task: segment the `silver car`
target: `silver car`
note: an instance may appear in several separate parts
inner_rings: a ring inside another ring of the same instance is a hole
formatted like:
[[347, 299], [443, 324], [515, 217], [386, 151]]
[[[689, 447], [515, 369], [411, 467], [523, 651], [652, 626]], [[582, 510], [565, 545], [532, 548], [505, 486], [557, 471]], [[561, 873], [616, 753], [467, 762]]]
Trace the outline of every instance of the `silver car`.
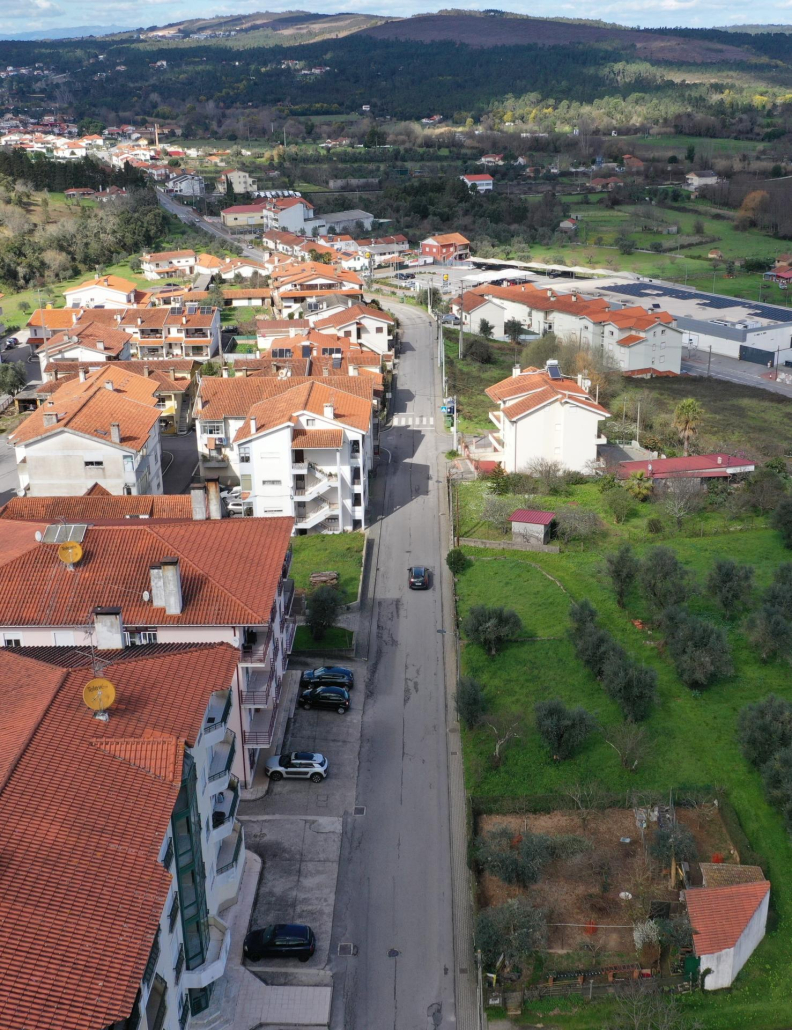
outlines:
[[328, 771], [328, 761], [322, 754], [306, 752], [295, 752], [288, 754], [268, 758], [265, 767], [266, 774], [273, 782], [288, 778], [308, 780], [315, 783], [319, 783], [326, 778]]

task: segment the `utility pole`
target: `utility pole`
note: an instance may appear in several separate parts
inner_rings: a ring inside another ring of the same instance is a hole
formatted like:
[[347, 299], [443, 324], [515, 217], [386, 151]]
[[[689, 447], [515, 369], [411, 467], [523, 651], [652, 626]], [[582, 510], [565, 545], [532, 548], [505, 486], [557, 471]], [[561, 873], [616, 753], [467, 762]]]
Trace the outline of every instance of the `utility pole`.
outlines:
[[459, 345], [458, 354], [459, 360], [462, 360], [464, 355], [464, 276], [460, 281], [460, 286], [461, 290], [460, 297], [460, 317], [459, 340]]
[[453, 401], [454, 407], [453, 430], [453, 450], [457, 451], [458, 443], [458, 433], [457, 410], [457, 398], [455, 394]]
[[708, 360], [707, 373], [708, 377], [710, 374], [711, 365], [712, 351], [712, 345], [710, 345], [709, 350]]

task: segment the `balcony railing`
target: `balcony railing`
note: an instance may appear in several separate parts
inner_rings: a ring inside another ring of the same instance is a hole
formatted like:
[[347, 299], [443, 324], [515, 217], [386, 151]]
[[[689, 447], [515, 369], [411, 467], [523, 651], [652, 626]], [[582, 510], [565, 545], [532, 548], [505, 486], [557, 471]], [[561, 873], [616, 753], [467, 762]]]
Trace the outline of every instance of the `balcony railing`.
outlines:
[[224, 758], [221, 751], [215, 750], [209, 777], [209, 782], [214, 782], [229, 774], [234, 761], [236, 746], [236, 738], [233, 737]]
[[275, 674], [275, 666], [273, 662], [269, 667], [267, 672], [255, 676], [243, 691], [241, 700], [243, 706], [265, 707], [269, 704], [271, 688]]
[[145, 967], [142, 979], [146, 985], [150, 984], [158, 963], [160, 954], [159, 928]]
[[[277, 708], [275, 704], [272, 709], [266, 709], [260, 712], [256, 713], [249, 729], [243, 729], [243, 742], [245, 746], [256, 747], [267, 747], [271, 744], [277, 712]], [[280, 680], [275, 680], [275, 688], [274, 699], [276, 702], [280, 691]]]
[[283, 579], [287, 578], [292, 561], [293, 555], [292, 549], [290, 547], [286, 553], [283, 564], [282, 569], [281, 575]]
[[217, 729], [226, 725], [232, 708], [232, 695], [230, 690], [227, 690], [224, 702], [220, 692], [216, 692], [213, 696], [206, 717], [206, 721], [204, 727], [204, 732]]
[[218, 863], [216, 869], [217, 876], [223, 874], [237, 865], [244, 841], [244, 836], [240, 826], [236, 832], [236, 839], [233, 845], [233, 850], [229, 859], [223, 853], [226, 843], [230, 843], [230, 839], [224, 843], [218, 856]]
[[[247, 644], [243, 644], [241, 651], [241, 660], [243, 664], [265, 664], [267, 660], [273, 633], [273, 627], [271, 623], [266, 627], [266, 634], [263, 641], [258, 640], [254, 643]], [[259, 630], [260, 635], [263, 630]]]
[[282, 607], [283, 613], [281, 617], [281, 630], [283, 627], [282, 621], [284, 616], [287, 616], [291, 610], [293, 600], [295, 591], [295, 585], [293, 580], [289, 579], [280, 581], [284, 584], [283, 589]]

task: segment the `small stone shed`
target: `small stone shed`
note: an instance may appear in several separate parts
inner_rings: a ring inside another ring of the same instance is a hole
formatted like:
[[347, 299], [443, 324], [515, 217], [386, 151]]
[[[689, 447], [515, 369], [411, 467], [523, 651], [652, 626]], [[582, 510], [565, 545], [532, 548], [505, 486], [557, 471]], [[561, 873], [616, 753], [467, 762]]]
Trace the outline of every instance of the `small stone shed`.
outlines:
[[555, 513], [546, 511], [529, 509], [516, 509], [509, 518], [512, 529], [512, 536], [514, 540], [525, 541], [541, 544], [547, 544], [550, 537], [551, 523], [555, 517]]

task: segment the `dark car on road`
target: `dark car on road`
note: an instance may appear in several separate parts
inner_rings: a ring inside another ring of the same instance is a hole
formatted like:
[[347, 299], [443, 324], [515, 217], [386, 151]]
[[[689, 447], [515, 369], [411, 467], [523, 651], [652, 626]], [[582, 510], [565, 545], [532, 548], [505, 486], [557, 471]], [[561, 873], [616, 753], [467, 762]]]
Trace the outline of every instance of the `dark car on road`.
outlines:
[[394, 278], [399, 281], [410, 281], [415, 279], [415, 275], [411, 273], [402, 272], [396, 274]]
[[302, 691], [300, 703], [304, 709], [319, 708], [331, 709], [343, 714], [350, 708], [350, 698], [348, 690], [339, 686], [326, 685]]
[[430, 574], [428, 569], [423, 566], [414, 566], [409, 568], [409, 576], [408, 583], [410, 589], [419, 590], [429, 589], [430, 585]]
[[267, 958], [297, 958], [303, 962], [307, 962], [315, 952], [316, 942], [314, 933], [310, 927], [302, 924], [274, 924], [248, 933], [244, 941], [244, 954], [247, 959], [254, 962]]
[[309, 670], [303, 673], [301, 679], [301, 687], [306, 688], [330, 685], [337, 686], [350, 690], [354, 688], [354, 676], [351, 670], [343, 667], [321, 667], [314, 670]]

